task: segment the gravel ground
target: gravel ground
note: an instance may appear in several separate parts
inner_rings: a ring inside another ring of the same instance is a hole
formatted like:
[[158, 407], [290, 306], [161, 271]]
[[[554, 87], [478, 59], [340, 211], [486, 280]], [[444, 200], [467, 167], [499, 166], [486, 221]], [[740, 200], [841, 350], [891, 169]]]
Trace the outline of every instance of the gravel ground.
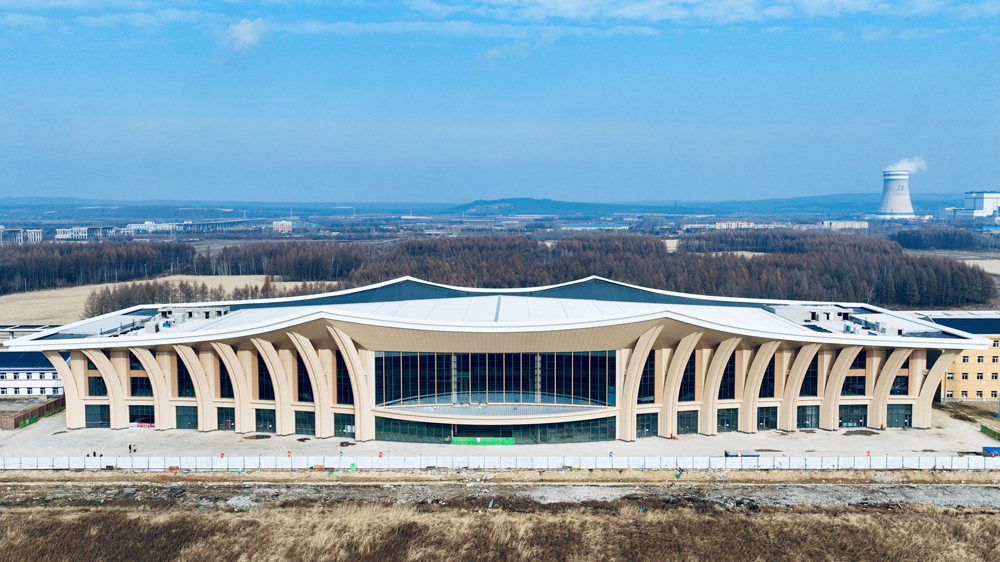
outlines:
[[280, 502], [335, 503], [350, 501], [417, 504], [424, 503], [485, 502], [491, 499], [506, 504], [520, 500], [544, 504], [594, 502], [608, 502], [626, 498], [652, 498], [667, 502], [707, 502], [725, 506], [760, 505], [782, 506], [801, 505], [867, 505], [887, 507], [915, 504], [961, 507], [1000, 507], [1000, 487], [991, 486], [841, 485], [738, 485], [722, 483], [702, 484], [638, 485], [626, 484], [573, 485], [495, 483], [480, 476], [470, 476], [466, 483], [382, 485], [332, 483], [324, 485], [177, 483], [173, 484], [99, 483], [11, 483], [0, 491], [0, 508], [36, 505], [92, 505], [96, 503], [139, 504], [152, 507], [163, 505], [244, 510], [264, 504]]

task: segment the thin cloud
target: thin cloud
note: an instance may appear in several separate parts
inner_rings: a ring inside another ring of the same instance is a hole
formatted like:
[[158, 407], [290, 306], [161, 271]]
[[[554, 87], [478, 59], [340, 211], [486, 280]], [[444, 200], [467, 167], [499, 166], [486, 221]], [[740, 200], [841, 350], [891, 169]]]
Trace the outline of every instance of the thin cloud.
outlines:
[[261, 17], [254, 20], [243, 19], [237, 23], [231, 24], [221, 40], [221, 44], [225, 45], [238, 52], [244, 53], [259, 45], [261, 37], [267, 30], [267, 24]]

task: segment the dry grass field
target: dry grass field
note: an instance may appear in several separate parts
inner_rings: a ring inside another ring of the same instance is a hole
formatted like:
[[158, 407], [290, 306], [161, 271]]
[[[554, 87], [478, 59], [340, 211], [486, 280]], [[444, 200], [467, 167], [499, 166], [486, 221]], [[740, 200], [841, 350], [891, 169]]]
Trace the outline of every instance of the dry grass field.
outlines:
[[5, 507], [0, 522], [0, 561], [140, 560], [303, 561], [340, 560], [383, 562], [421, 560], [450, 561], [536, 561], [769, 560], [1000, 560], [1000, 519], [996, 510], [962, 510], [925, 506], [821, 506], [759, 507], [752, 504], [729, 508], [706, 504], [638, 499], [578, 504], [541, 504], [524, 500], [478, 500], [418, 505], [366, 503], [317, 504], [293, 503], [236, 511], [167, 505], [126, 507], [108, 503], [61, 507]]
[[[81, 320], [86, 299], [92, 292], [114, 284], [100, 284], [54, 289], [11, 294], [0, 296], [0, 324], [64, 324]], [[177, 275], [158, 278], [157, 281], [204, 283], [211, 287], [223, 286], [226, 291], [247, 285], [263, 285], [264, 276], [201, 276]], [[275, 283], [276, 287], [292, 286], [296, 283]]]

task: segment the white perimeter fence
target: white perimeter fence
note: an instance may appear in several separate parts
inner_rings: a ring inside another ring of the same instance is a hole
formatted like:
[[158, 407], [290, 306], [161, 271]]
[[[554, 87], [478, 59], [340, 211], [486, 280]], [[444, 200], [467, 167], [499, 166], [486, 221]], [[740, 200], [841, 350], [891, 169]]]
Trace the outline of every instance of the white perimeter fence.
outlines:
[[587, 457], [409, 456], [363, 457], [343, 456], [272, 457], [12, 457], [0, 458], [2, 470], [89, 470], [114, 469], [148, 471], [186, 470], [193, 471], [294, 470], [316, 469], [331, 470], [375, 470], [379, 471], [439, 469], [502, 470], [621, 469], [648, 470], [946, 470], [1000, 470], [1000, 457], [982, 457], [978, 456], [864, 457]]

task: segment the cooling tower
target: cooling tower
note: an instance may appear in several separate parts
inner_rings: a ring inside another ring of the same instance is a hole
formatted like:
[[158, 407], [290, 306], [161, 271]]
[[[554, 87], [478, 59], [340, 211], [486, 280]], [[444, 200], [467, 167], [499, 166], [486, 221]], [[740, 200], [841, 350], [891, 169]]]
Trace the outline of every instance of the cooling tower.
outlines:
[[883, 172], [884, 184], [881, 201], [877, 215], [881, 218], [914, 218], [914, 215], [909, 193], [908, 182], [909, 172], [904, 170], [887, 170]]

